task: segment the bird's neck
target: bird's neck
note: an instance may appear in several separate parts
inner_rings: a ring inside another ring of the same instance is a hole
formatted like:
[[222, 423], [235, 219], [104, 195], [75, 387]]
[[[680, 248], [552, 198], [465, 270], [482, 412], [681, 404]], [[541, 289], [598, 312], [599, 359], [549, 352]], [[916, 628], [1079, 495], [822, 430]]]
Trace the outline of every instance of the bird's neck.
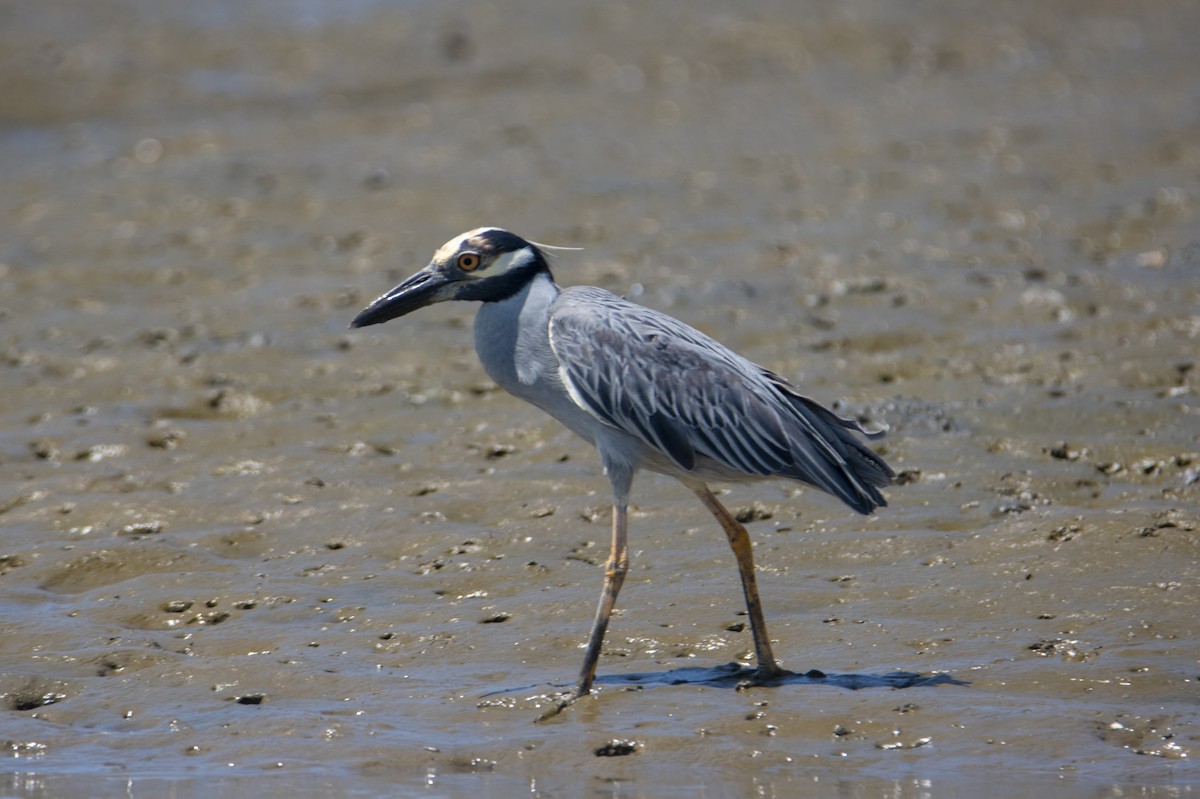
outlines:
[[552, 305], [561, 291], [548, 272], [539, 272], [519, 291], [505, 299], [483, 303], [477, 313], [474, 329], [477, 354], [491, 377], [506, 390], [520, 395], [520, 385], [530, 385], [540, 377], [549, 352], [548, 321]]

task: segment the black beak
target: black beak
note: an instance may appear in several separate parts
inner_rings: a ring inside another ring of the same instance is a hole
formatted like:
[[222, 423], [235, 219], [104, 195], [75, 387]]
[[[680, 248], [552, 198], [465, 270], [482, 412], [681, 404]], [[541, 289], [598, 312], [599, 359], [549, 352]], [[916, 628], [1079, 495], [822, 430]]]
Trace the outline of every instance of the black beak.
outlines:
[[442, 300], [441, 290], [453, 281], [436, 271], [431, 264], [408, 278], [374, 301], [360, 312], [350, 323], [349, 328], [359, 328], [388, 321]]

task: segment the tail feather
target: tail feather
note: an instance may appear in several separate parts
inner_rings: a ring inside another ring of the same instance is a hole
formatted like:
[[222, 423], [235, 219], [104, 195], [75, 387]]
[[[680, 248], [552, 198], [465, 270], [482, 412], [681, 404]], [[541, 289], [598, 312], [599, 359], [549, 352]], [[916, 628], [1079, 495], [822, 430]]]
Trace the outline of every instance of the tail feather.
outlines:
[[[819, 429], [827, 435], [827, 442], [842, 460], [836, 472], [838, 478], [833, 485], [816, 485], [837, 496], [858, 512], [869, 515], [875, 508], [886, 506], [888, 502], [877, 489], [891, 485], [896, 475], [882, 457], [869, 448], [857, 435], [874, 440], [884, 437], [886, 430], [868, 431], [857, 421], [841, 417], [813, 400], [800, 394], [789, 384], [776, 377], [776, 384], [798, 413], [808, 419], [819, 422]], [[789, 475], [813, 484], [808, 476]]]

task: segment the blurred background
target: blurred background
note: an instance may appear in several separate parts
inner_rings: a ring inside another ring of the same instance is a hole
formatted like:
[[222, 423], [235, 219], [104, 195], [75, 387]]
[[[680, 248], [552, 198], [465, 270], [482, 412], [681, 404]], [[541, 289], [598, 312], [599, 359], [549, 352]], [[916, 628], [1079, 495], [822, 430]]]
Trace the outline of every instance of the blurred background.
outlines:
[[[400, 1], [0, 2], [0, 742], [12, 754], [1, 783], [10, 795], [275, 793], [672, 796], [908, 796], [990, 790], [1083, 795], [1191, 796], [1197, 789], [1197, 485], [1200, 481], [1200, 249], [1196, 205], [1200, 184], [1200, 7], [1190, 2], [791, 3], [405, 2]], [[741, 692], [710, 684], [667, 686], [680, 669], [744, 660], [752, 651], [732, 562], [721, 533], [678, 485], [646, 475], [635, 488], [633, 569], [600, 666], [600, 693], [549, 724], [531, 725], [547, 695], [573, 677], [600, 580], [607, 532], [607, 485], [590, 449], [490, 384], [471, 351], [470, 306], [440, 306], [366, 332], [344, 329], [358, 308], [422, 265], [445, 239], [484, 224], [583, 252], [558, 255], [558, 281], [599, 285], [690, 322], [845, 413], [891, 427], [880, 449], [903, 477], [878, 517], [856, 518], [834, 501], [781, 484], [734, 488], [725, 499], [750, 520], [776, 652], [796, 672], [945, 674], [970, 685], [852, 691], [801, 685]]]

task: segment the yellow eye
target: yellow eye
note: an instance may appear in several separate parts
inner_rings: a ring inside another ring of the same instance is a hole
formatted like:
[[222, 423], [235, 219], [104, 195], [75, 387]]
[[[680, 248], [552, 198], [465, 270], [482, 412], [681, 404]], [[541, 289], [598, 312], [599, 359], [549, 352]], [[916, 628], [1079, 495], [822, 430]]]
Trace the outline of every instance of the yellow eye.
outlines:
[[466, 252], [459, 255], [457, 260], [457, 264], [460, 269], [467, 272], [473, 271], [479, 267], [481, 260], [479, 254], [472, 252]]

